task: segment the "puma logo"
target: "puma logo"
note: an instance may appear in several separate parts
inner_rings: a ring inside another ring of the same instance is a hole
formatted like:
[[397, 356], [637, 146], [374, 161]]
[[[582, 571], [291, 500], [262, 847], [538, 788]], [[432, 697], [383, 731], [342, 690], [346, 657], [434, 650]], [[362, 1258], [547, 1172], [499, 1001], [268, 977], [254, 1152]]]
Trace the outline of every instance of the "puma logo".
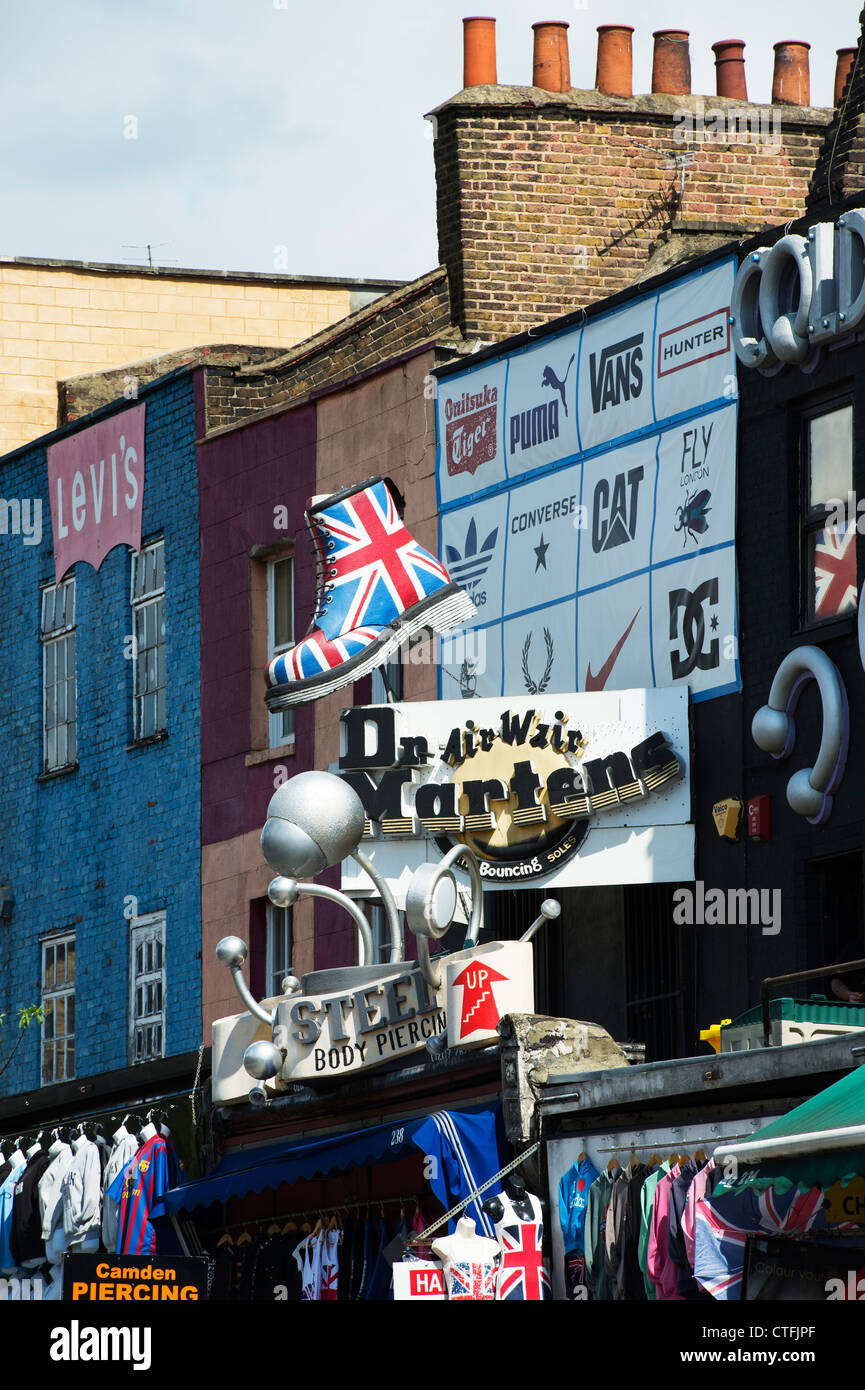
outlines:
[[565, 395], [565, 386], [575, 354], [572, 354], [564, 376], [560, 381], [551, 365], [545, 365], [541, 385], [559, 391], [565, 415], [569, 415]]

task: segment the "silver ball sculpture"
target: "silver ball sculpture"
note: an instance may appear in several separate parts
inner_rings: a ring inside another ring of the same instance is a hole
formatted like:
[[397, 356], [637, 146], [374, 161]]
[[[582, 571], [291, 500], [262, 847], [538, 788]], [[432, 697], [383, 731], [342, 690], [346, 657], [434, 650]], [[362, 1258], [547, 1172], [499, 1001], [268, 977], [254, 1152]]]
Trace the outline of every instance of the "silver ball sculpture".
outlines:
[[350, 786], [333, 774], [311, 770], [295, 776], [278, 788], [271, 799], [261, 837], [261, 849], [267, 863], [279, 875], [289, 879], [312, 877], [327, 867], [336, 865], [355, 851], [363, 834], [364, 812], [362, 802]]
[[243, 1059], [245, 1069], [249, 1075], [255, 1079], [263, 1081], [271, 1079], [278, 1075], [283, 1063], [283, 1055], [277, 1047], [271, 1042], [262, 1040], [253, 1043], [245, 1050]]
[[242, 966], [248, 956], [248, 950], [245, 942], [237, 936], [229, 936], [220, 940], [216, 948], [216, 955], [220, 963], [231, 969]]

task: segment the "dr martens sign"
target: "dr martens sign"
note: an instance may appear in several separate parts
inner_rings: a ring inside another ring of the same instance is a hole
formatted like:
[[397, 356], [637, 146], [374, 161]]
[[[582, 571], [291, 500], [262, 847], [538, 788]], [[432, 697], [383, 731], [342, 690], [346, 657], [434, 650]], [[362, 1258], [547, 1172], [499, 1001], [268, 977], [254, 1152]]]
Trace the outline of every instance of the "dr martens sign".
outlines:
[[[537, 700], [455, 702], [425, 705], [359, 707], [341, 712], [343, 748], [338, 771], [359, 795], [366, 813], [366, 836], [382, 842], [429, 838], [444, 854], [457, 842], [471, 847], [479, 861], [481, 876], [491, 886], [513, 886], [549, 877], [576, 857], [593, 828], [611, 819], [618, 825], [646, 823], [646, 810], [668, 789], [682, 780], [687, 750], [687, 710], [679, 707], [674, 721], [648, 727], [644, 697], [672, 696], [675, 692], [619, 692], [615, 694], [555, 696], [542, 706]], [[687, 808], [677, 804], [676, 819], [687, 819]]]

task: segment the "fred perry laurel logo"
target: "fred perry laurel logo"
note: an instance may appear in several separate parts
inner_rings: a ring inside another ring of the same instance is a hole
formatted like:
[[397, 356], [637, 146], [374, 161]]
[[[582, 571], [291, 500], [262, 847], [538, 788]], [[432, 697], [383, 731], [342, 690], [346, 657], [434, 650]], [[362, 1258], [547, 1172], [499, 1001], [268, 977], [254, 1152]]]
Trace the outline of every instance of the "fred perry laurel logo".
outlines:
[[522, 655], [522, 672], [528, 694], [544, 693], [548, 687], [551, 676], [554, 657], [554, 647], [553, 640], [550, 630], [545, 627], [543, 633], [546, 652], [546, 663], [541, 677], [536, 683], [533, 679], [529, 667], [529, 656], [532, 639], [532, 633], [528, 634], [524, 643]]

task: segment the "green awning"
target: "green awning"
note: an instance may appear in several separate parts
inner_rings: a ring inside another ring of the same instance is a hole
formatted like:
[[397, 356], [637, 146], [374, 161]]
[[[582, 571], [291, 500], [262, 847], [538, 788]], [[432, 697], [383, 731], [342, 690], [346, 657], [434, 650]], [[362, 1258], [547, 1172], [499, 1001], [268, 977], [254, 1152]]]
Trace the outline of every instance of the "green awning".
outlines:
[[795, 1185], [803, 1192], [815, 1187], [826, 1190], [839, 1181], [844, 1187], [856, 1176], [865, 1176], [865, 1067], [861, 1067], [780, 1118], [767, 1125], [747, 1141], [719, 1146], [715, 1153], [715, 1161], [724, 1178], [714, 1189], [719, 1194], [742, 1191], [749, 1186], [763, 1190], [772, 1186], [782, 1193]]

